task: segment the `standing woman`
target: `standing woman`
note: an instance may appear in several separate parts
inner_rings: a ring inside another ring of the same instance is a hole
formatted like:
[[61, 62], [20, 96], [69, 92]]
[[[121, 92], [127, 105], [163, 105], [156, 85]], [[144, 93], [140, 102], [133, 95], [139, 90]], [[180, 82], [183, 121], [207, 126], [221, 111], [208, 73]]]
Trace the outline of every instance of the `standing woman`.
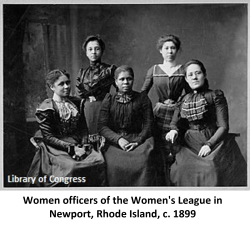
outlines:
[[114, 82], [114, 72], [116, 68], [114, 65], [110, 65], [102, 62], [101, 59], [105, 49], [105, 44], [101, 38], [97, 35], [92, 35], [87, 37], [82, 46], [83, 50], [85, 51], [86, 55], [89, 60], [89, 66], [86, 68], [81, 68], [78, 75], [76, 83], [76, 95], [86, 100], [85, 103], [85, 114], [90, 136], [93, 140], [98, 139], [97, 128], [97, 123], [101, 104], [105, 96], [110, 90], [111, 86]]
[[141, 90], [148, 93], [153, 85], [155, 86], [155, 89], [158, 96], [158, 101], [154, 107], [155, 127], [155, 132], [156, 151], [159, 151], [159, 153], [156, 161], [158, 170], [158, 179], [160, 185], [170, 185], [169, 176], [169, 165], [168, 156], [172, 151], [173, 147], [165, 139], [165, 135], [170, 129], [170, 124], [178, 98], [182, 95], [183, 91], [187, 90], [188, 86], [185, 80], [183, 66], [177, 63], [176, 59], [181, 47], [181, 43], [178, 37], [171, 35], [164, 35], [159, 38], [157, 44], [157, 48], [162, 56], [163, 60], [163, 64], [158, 64], [153, 66], [148, 70], [146, 78]]

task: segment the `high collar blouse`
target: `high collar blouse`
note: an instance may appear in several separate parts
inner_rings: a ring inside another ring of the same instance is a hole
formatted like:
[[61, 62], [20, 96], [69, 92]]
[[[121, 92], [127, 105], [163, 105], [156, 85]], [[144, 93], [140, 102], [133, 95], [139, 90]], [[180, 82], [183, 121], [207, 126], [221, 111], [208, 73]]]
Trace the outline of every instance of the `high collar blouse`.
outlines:
[[93, 63], [88, 66], [90, 67], [85, 68], [81, 68], [78, 74], [76, 82], [76, 95], [82, 98], [87, 98], [91, 96], [94, 96], [96, 100], [102, 100], [105, 96], [110, 90], [111, 85], [114, 84], [114, 72], [117, 66], [99, 62], [96, 63]]
[[[197, 90], [189, 93], [183, 97], [175, 111], [170, 125], [171, 129], [179, 130], [187, 127], [192, 130], [191, 125], [197, 125], [197, 130], [199, 130], [207, 137], [209, 143], [211, 143], [213, 147], [220, 141], [221, 141], [228, 132], [229, 128], [228, 108], [227, 101], [222, 90], [211, 90], [207, 88]], [[206, 126], [199, 129], [199, 125], [204, 125]], [[188, 126], [184, 123], [186, 122], [190, 125]]]
[[57, 103], [51, 98], [45, 100], [40, 104], [36, 110], [36, 118], [40, 129], [44, 139], [48, 145], [54, 146], [66, 151], [71, 144], [60, 139], [60, 138], [72, 136], [73, 137], [81, 143], [87, 139], [88, 134], [88, 130], [84, 113], [83, 109], [84, 103], [83, 105], [83, 100], [75, 97], [69, 97], [65, 103]]
[[99, 133], [106, 138], [109, 142], [117, 143], [119, 138], [124, 134], [137, 134], [137, 139], [133, 142], [143, 143], [147, 138], [151, 136], [152, 132], [151, 132], [153, 120], [153, 115], [152, 106], [150, 101], [148, 97], [144, 93], [140, 93], [133, 91], [130, 97], [122, 97], [118, 94], [112, 95], [108, 93], [102, 103], [98, 125]]

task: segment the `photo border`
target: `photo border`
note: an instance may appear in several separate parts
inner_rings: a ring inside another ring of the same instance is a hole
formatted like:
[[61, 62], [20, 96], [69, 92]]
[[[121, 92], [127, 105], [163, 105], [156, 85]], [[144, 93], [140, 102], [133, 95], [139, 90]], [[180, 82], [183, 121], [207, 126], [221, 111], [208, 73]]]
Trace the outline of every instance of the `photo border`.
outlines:
[[[77, 188], [12, 188], [8, 188], [4, 187], [4, 158], [3, 154], [4, 148], [4, 135], [3, 130], [0, 130], [0, 152], [1, 150], [0, 159], [0, 191], [250, 191], [250, 185], [249, 187], [250, 177], [249, 175], [250, 171], [249, 163], [250, 157], [249, 153], [250, 137], [249, 139], [250, 131], [250, 127], [247, 127], [247, 155], [248, 177], [248, 187], [202, 187], [198, 188], [188, 187], [123, 187], [99, 187]], [[18, 5], [27, 4], [32, 5], [41, 4], [41, 2], [28, 0], [21, 1], [15, 0], [0, 0], [0, 16], [1, 20], [0, 27], [0, 71], [2, 76], [0, 76], [0, 128], [3, 129], [4, 125], [3, 119], [4, 97], [3, 90], [4, 92], [4, 85], [3, 81], [4, 73], [3, 67], [4, 51], [4, 44], [3, 30], [4, 26], [3, 17], [3, 5], [8, 4]], [[249, 23], [250, 19], [249, 12], [249, 5], [250, 1], [234, 1], [230, 0], [210, 1], [195, 0], [191, 1], [187, 0], [176, 1], [172, 0], [127, 0], [125, 4], [174, 4], [178, 5], [185, 4], [247, 4], [248, 6], [248, 66], [247, 73], [250, 65], [249, 54], [250, 51], [249, 42], [250, 33], [249, 28]], [[79, 0], [74, 0], [69, 4], [64, 0], [44, 0], [42, 4], [52, 4], [50, 5], [63, 4], [74, 5], [77, 4], [81, 5], [88, 4], [92, 5], [101, 4], [124, 4], [124, 1], [120, 0]], [[249, 126], [250, 118], [249, 110], [250, 98], [250, 89], [247, 89], [247, 95], [248, 99], [247, 104], [247, 126]], [[249, 88], [250, 82], [249, 78], [247, 83]]]

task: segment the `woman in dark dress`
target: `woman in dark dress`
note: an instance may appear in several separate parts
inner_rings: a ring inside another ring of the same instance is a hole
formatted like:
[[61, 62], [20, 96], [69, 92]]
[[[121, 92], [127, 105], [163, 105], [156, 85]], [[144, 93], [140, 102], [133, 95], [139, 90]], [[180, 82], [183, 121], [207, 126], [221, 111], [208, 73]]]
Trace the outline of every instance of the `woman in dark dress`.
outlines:
[[174, 114], [171, 124], [171, 130], [166, 136], [166, 140], [173, 143], [178, 136], [183, 142], [183, 146], [176, 155], [176, 161], [171, 167], [171, 180], [175, 186], [246, 186], [246, 163], [240, 151], [233, 134], [228, 133], [229, 129], [228, 116], [228, 105], [224, 93], [220, 90], [210, 90], [206, 76], [206, 70], [203, 64], [197, 60], [191, 60], [185, 64], [185, 77], [192, 91], [182, 98]]
[[101, 38], [97, 34], [96, 36], [92, 35], [87, 37], [82, 47], [85, 52], [87, 57], [89, 61], [89, 66], [86, 68], [81, 68], [78, 75], [76, 83], [76, 95], [81, 98], [85, 100], [85, 114], [91, 141], [99, 140], [97, 129], [97, 125], [99, 114], [101, 104], [106, 94], [110, 92], [111, 85], [114, 84], [114, 72], [116, 68], [114, 65], [110, 65], [102, 62], [101, 59], [105, 49], [105, 44]]
[[37, 142], [37, 150], [29, 171], [28, 176], [37, 177], [46, 177], [46, 181], [41, 183], [36, 180], [36, 184], [33, 186], [100, 186], [105, 184], [105, 172], [104, 159], [101, 153], [94, 151], [88, 143], [88, 131], [84, 114], [83, 105], [83, 100], [78, 98], [69, 96], [70, 92], [70, 76], [66, 71], [57, 69], [49, 72], [46, 81], [53, 93], [53, 97], [45, 100], [40, 104], [36, 111], [36, 118], [40, 129], [36, 134], [33, 140]]
[[169, 145], [170, 144], [166, 142], [165, 137], [166, 133], [170, 131], [170, 123], [173, 115], [177, 100], [188, 87], [188, 86], [184, 78], [184, 73], [183, 66], [177, 63], [177, 57], [179, 50], [180, 52], [181, 44], [179, 38], [173, 35], [164, 35], [159, 38], [157, 44], [157, 48], [162, 56], [163, 60], [163, 63], [152, 66], [148, 71], [143, 85], [141, 91], [148, 93], [153, 85], [154, 85], [158, 97], [158, 101], [154, 107], [155, 129], [155, 135], [156, 151], [159, 151], [158, 157], [156, 157], [156, 163], [158, 171], [158, 185], [170, 185], [169, 176], [169, 166], [170, 164], [168, 158], [171, 151], [174, 147]]
[[115, 95], [107, 94], [102, 104], [98, 126], [100, 135], [104, 136], [109, 145], [106, 152], [104, 154], [107, 166], [107, 178], [109, 186], [147, 186], [154, 185], [155, 173], [151, 161], [151, 154], [154, 148], [154, 140], [151, 132], [153, 120], [153, 113], [151, 103], [146, 94], [137, 92], [132, 90], [134, 75], [132, 68], [125, 66], [119, 66], [115, 72], [115, 81], [118, 91]]

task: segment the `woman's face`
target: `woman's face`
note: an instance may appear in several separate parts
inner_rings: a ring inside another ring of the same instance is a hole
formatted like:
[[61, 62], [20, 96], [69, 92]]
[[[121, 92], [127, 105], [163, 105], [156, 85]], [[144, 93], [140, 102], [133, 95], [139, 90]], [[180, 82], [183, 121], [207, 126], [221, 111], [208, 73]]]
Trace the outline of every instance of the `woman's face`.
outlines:
[[205, 81], [206, 76], [202, 71], [200, 66], [196, 64], [192, 64], [188, 66], [186, 70], [186, 76], [185, 78], [187, 82], [193, 91], [203, 86]]
[[52, 87], [51, 85], [51, 90], [59, 96], [61, 97], [65, 97], [69, 96], [71, 88], [70, 81], [67, 76], [63, 75], [59, 77], [58, 80], [57, 79]]
[[175, 60], [177, 55], [177, 51], [178, 52], [175, 45], [172, 41], [168, 41], [164, 43], [161, 50], [160, 49], [160, 53], [161, 53], [164, 60], [164, 61], [171, 62]]
[[97, 61], [101, 58], [102, 54], [102, 51], [101, 46], [100, 46], [98, 41], [94, 40], [95, 41], [89, 41], [86, 46], [86, 55], [91, 62], [93, 62]]
[[115, 81], [116, 84], [118, 88], [119, 92], [123, 93], [127, 93], [131, 91], [132, 89], [134, 78], [128, 73], [130, 72], [125, 71], [124, 72], [120, 72], [120, 73]]

